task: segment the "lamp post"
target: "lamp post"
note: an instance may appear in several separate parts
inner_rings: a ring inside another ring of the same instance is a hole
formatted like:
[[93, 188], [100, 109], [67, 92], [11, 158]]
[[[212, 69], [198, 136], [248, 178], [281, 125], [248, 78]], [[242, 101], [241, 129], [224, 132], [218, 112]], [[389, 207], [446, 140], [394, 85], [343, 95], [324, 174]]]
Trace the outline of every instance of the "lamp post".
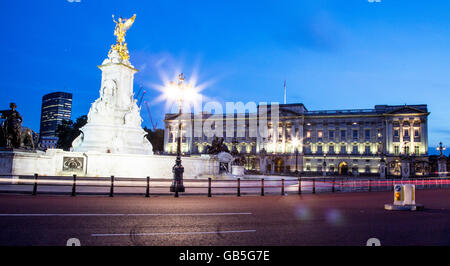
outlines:
[[437, 148], [437, 149], [440, 153], [441, 158], [443, 155], [443, 151], [447, 150], [446, 149], [445, 145], [444, 147], [443, 144], [444, 143], [440, 142], [438, 147]]
[[181, 120], [182, 110], [183, 96], [182, 98], [184, 87], [184, 82], [185, 78], [182, 72], [178, 77], [179, 80], [177, 85], [180, 92], [178, 99], [177, 99], [179, 104], [178, 121], [177, 148], [177, 155], [175, 163], [172, 170], [173, 174], [173, 181], [170, 188], [170, 192], [175, 192], [175, 197], [178, 197], [178, 192], [186, 192], [183, 183], [183, 179], [184, 167], [182, 166], [181, 153], [181, 135], [182, 127]]
[[293, 145], [295, 150], [295, 175], [298, 175], [299, 174], [298, 167], [298, 148], [299, 140], [298, 138], [294, 138], [292, 142]]

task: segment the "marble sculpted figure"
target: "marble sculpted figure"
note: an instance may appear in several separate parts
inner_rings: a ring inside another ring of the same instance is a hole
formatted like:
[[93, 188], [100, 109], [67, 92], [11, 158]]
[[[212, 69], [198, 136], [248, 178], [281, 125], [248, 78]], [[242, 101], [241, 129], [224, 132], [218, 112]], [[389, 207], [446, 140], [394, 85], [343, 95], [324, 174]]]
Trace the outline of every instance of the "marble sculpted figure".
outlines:
[[86, 126], [81, 129], [82, 133], [73, 143], [73, 150], [83, 152], [92, 151], [106, 153], [147, 154], [153, 154], [153, 149], [151, 144], [146, 137], [146, 132], [141, 128], [142, 119], [140, 115], [140, 109], [134, 96], [133, 89], [134, 74], [138, 71], [130, 64], [127, 47], [125, 41], [125, 34], [134, 22], [136, 15], [127, 20], [120, 18], [116, 23], [114, 34], [117, 38], [117, 43], [113, 46], [108, 54], [108, 58], [104, 60], [100, 68], [102, 72], [102, 80], [99, 94], [101, 95], [92, 105], [89, 112]]

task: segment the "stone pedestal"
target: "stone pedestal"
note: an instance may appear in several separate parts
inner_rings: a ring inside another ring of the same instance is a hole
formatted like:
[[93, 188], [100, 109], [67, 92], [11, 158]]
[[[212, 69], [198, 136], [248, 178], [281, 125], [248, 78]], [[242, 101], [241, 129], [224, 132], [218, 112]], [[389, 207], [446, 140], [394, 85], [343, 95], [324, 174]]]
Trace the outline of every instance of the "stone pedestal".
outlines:
[[[124, 177], [145, 178], [149, 176], [152, 178], [163, 178], [172, 179], [172, 170], [175, 160], [175, 156], [144, 155], [136, 154], [109, 154], [93, 152], [67, 152], [56, 149], [51, 149], [44, 152], [36, 152], [0, 151], [0, 175], [7, 175], [14, 176], [39, 174], [41, 176], [71, 176], [75, 174], [80, 177], [108, 177], [112, 175], [119, 177]], [[185, 178], [196, 178], [217, 175], [219, 170], [218, 161], [212, 158], [192, 157], [182, 157], [183, 165], [185, 168]]]
[[137, 71], [129, 62], [121, 59], [117, 52], [113, 51], [100, 67], [102, 73], [102, 77], [100, 93], [100, 97], [93, 103], [89, 112], [87, 124], [81, 129], [82, 133], [73, 143], [73, 152], [93, 152], [117, 154], [140, 154], [149, 155], [153, 154], [153, 149], [151, 143], [145, 138], [146, 133], [141, 126], [142, 120], [140, 114], [140, 109], [137, 105], [137, 100], [134, 99], [133, 88], [134, 75]]
[[235, 176], [244, 176], [245, 174], [245, 167], [236, 165], [233, 165], [232, 168], [232, 175]]

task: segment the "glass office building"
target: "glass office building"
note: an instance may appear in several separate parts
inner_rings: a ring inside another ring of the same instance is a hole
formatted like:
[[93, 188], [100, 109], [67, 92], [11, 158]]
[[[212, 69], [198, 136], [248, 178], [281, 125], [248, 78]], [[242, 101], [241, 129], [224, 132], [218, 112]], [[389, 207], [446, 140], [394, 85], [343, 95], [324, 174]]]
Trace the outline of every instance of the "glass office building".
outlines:
[[61, 124], [63, 120], [71, 120], [72, 98], [72, 94], [64, 92], [55, 92], [43, 96], [42, 101], [41, 117], [40, 128], [40, 134], [41, 144], [43, 139], [52, 139], [57, 141], [56, 135], [56, 131], [59, 124]]

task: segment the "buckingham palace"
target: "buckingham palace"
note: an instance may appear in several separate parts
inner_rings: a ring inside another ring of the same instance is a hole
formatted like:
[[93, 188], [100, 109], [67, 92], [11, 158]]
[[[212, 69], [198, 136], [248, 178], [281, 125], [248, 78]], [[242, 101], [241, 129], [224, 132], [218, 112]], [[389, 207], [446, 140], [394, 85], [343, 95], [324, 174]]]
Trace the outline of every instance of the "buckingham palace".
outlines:
[[[277, 120], [271, 119], [265, 124], [268, 134], [251, 134], [252, 121], [259, 119], [262, 114], [259, 110], [255, 113], [246, 112], [240, 115], [220, 115], [220, 121], [212, 126], [217, 128], [217, 123], [222, 123], [220, 135], [229, 150], [236, 149], [245, 159], [245, 168], [249, 171], [259, 172], [265, 174], [290, 174], [296, 172], [308, 174], [325, 172], [330, 175], [374, 175], [380, 173], [380, 162], [385, 163], [387, 175], [401, 175], [401, 163], [407, 158], [411, 162], [411, 172], [416, 175], [428, 175], [428, 148], [427, 121], [429, 113], [426, 105], [377, 105], [372, 109], [332, 110], [310, 111], [302, 104], [277, 104]], [[191, 133], [198, 130], [194, 126], [202, 123], [214, 116], [217, 121], [218, 116], [203, 112], [198, 114], [185, 113], [180, 117], [176, 114], [166, 114], [165, 119], [164, 152], [168, 154], [175, 154], [179, 120], [182, 124], [181, 152], [186, 156], [199, 156], [206, 153], [206, 148], [218, 134], [206, 134], [201, 130], [197, 135]], [[234, 126], [234, 133], [225, 132], [230, 120]], [[267, 113], [271, 113], [271, 105], [266, 105]], [[242, 129], [243, 134], [236, 134], [237, 129]]]

